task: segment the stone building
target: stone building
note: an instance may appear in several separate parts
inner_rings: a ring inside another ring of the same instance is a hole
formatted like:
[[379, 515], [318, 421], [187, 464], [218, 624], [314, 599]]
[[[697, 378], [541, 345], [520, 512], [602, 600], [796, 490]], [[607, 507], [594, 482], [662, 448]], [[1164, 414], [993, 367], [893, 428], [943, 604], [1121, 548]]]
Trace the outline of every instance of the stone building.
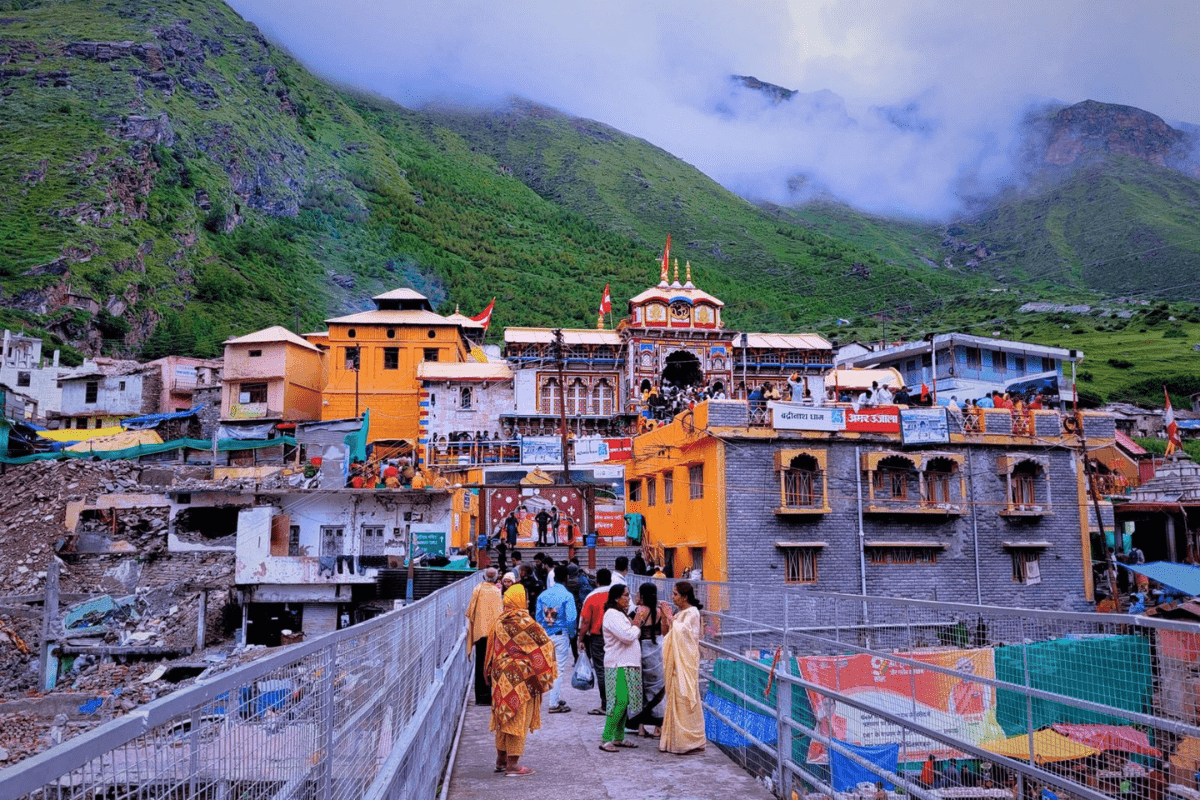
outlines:
[[[746, 402], [710, 400], [667, 426], [635, 438], [625, 474], [628, 511], [644, 515], [651, 550], [675, 577], [698, 570], [704, 579], [765, 584], [797, 584], [825, 590], [1043, 608], [1081, 608], [1094, 598], [1084, 475], [1077, 436], [1066, 434], [1058, 411], [1034, 411], [1027, 427], [1013, 425], [1009, 410], [988, 410], [986, 425], [963, 427], [961, 416], [942, 408], [885, 407], [855, 411], [847, 406], [809, 408], [788, 403], [773, 404], [767, 424], [751, 424]], [[1112, 418], [1089, 412], [1082, 419], [1089, 447], [1113, 442]]]

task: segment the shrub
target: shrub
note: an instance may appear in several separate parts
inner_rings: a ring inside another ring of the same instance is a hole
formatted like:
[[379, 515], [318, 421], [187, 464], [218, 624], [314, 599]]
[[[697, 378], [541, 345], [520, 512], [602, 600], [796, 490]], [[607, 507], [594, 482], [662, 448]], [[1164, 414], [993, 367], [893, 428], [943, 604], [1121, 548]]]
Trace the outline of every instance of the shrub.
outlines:
[[1133, 362], [1122, 359], [1109, 358], [1111, 359], [1107, 359], [1107, 364], [1118, 369], [1129, 369], [1135, 366]]

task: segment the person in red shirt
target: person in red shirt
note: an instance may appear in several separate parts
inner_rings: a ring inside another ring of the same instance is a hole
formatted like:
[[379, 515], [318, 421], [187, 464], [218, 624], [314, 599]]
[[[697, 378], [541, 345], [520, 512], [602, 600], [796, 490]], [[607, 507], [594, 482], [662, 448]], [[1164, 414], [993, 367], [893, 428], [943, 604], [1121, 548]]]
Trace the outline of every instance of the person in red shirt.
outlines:
[[611, 571], [605, 567], [597, 571], [597, 587], [585, 599], [581, 607], [578, 626], [578, 645], [580, 650], [587, 653], [592, 662], [601, 701], [601, 706], [588, 712], [590, 715], [605, 716], [607, 708], [607, 699], [605, 685], [603, 622], [604, 609], [611, 580]]

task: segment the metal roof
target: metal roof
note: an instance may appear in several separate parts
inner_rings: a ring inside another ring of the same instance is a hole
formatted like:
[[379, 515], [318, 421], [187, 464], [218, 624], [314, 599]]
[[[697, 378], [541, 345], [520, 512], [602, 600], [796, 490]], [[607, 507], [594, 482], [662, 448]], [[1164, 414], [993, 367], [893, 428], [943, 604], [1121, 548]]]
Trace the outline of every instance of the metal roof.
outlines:
[[319, 352], [319, 349], [298, 335], [281, 326], [273, 326], [244, 336], [228, 339], [223, 343], [227, 345], [234, 344], [258, 344], [273, 343], [282, 341], [294, 344], [303, 348]]
[[896, 390], [905, 385], [904, 381], [899, 372], [893, 368], [883, 369], [849, 369], [839, 368], [826, 374], [826, 386], [855, 390], [870, 390], [874, 381], [892, 390]]
[[427, 300], [428, 298], [422, 294], [410, 288], [399, 288], [373, 297], [372, 300]]
[[484, 362], [469, 361], [467, 362], [420, 362], [417, 368], [417, 376], [418, 380], [437, 381], [477, 381], [494, 380], [499, 381], [512, 380], [513, 374], [506, 362]]
[[[832, 350], [832, 345], [820, 335], [799, 333], [793, 334], [760, 333], [747, 333], [747, 346], [751, 348], [798, 350]], [[735, 345], [739, 342], [735, 336]]]
[[351, 324], [411, 325], [435, 325], [460, 327], [459, 323], [430, 311], [420, 310], [380, 310], [376, 309], [356, 313], [351, 315], [324, 320], [328, 323]]
[[[599, 345], [620, 346], [622, 342], [620, 333], [610, 330], [582, 329], [563, 329], [563, 340], [565, 345]], [[552, 343], [554, 339], [553, 329], [545, 328], [515, 328], [511, 327], [505, 329], [505, 343]]]
[[454, 322], [464, 327], [467, 327], [483, 329], [485, 327], [482, 322], [474, 320], [467, 316], [457, 312], [456, 312], [447, 316], [446, 319]]
[[659, 285], [645, 290], [628, 301], [633, 305], [653, 299], [659, 299], [669, 303], [676, 301], [682, 301], [690, 303], [706, 302], [719, 307], [723, 307], [724, 303], [715, 297], [699, 289], [680, 286], [663, 286]]

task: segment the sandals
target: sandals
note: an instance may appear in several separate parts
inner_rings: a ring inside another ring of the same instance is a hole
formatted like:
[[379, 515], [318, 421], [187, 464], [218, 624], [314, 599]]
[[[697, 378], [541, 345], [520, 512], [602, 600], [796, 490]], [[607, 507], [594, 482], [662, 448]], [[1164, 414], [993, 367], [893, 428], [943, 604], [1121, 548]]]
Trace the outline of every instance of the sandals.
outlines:
[[616, 747], [627, 748], [637, 748], [640, 746], [638, 744], [626, 739], [621, 740], [612, 742]]
[[494, 772], [497, 773], [505, 772], [507, 769], [507, 765], [502, 765], [498, 764], [494, 766]]
[[561, 702], [556, 705], [552, 706], [548, 709], [548, 713], [566, 713], [571, 711], [571, 709], [565, 702]]
[[599, 746], [599, 749], [605, 752], [612, 753], [618, 752], [618, 748], [614, 743], [610, 742], [605, 742]]
[[535, 770], [526, 766], [521, 765], [515, 770], [506, 772], [506, 777], [521, 777], [535, 774]]
[[597, 716], [606, 716], [606, 712], [602, 709], [598, 708], [594, 708], [586, 712], [590, 715]]

